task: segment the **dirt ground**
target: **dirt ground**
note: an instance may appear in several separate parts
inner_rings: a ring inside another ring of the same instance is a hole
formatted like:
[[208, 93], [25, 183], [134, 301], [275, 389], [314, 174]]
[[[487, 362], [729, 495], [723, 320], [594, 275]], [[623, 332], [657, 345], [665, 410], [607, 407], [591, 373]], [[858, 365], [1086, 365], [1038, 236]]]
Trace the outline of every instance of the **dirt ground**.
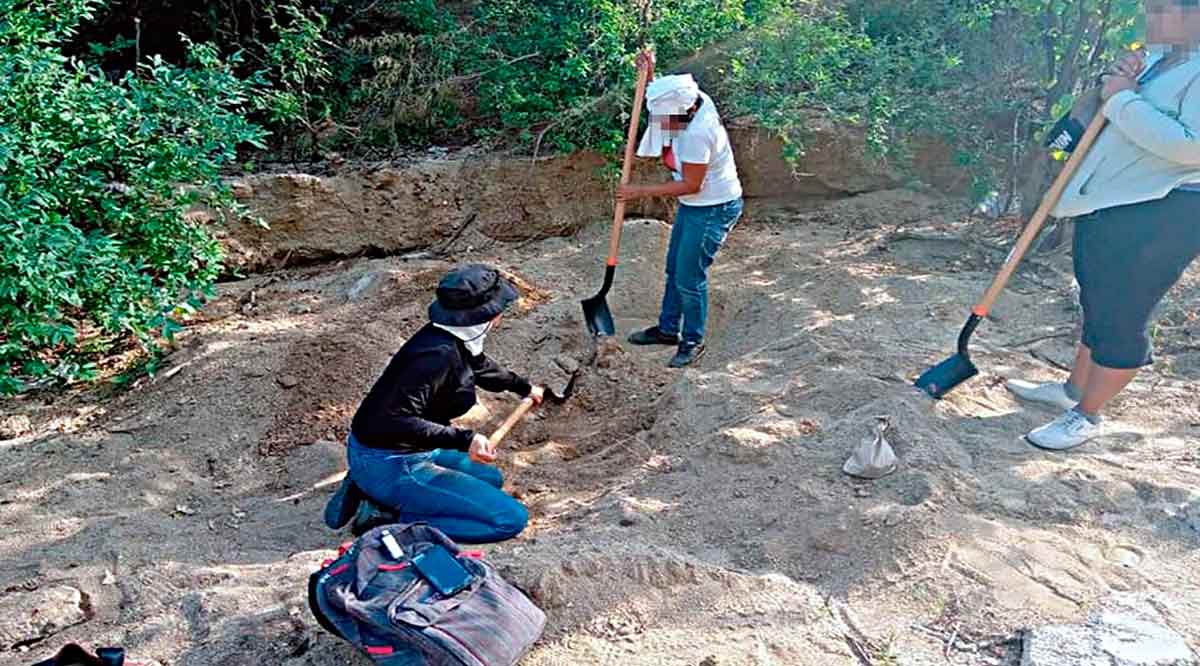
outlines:
[[[848, 664], [1017, 664], [1022, 628], [1083, 618], [1091, 606], [1114, 592], [1144, 593], [1194, 648], [1200, 647], [1200, 537], [1182, 508], [1200, 499], [1200, 319], [1200, 266], [1172, 294], [1156, 332], [1159, 360], [1111, 407], [1109, 435], [1067, 455], [1046, 454], [1029, 447], [1020, 436], [1056, 414], [1014, 401], [1002, 386], [1005, 377], [1062, 378], [1078, 324], [1066, 253], [1037, 256], [1020, 274], [973, 345], [982, 375], [939, 403], [911, 388], [914, 375], [949, 354], [963, 318], [1006, 252], [1013, 224], [970, 219], [958, 206], [907, 191], [885, 191], [820, 205], [753, 207], [719, 258], [712, 277], [709, 352], [697, 368], [667, 371], [668, 351], [635, 349], [612, 341], [593, 351], [577, 303], [599, 287], [606, 234], [602, 219], [576, 235], [457, 253], [456, 261], [492, 261], [511, 273], [524, 293], [520, 307], [488, 341], [490, 354], [541, 382], [560, 388], [575, 363], [586, 365], [573, 401], [538, 411], [514, 432], [502, 461], [512, 491], [531, 507], [532, 525], [519, 539], [488, 549], [508, 577], [529, 589], [550, 618], [547, 633], [524, 665], [821, 666]], [[404, 339], [421, 325], [433, 285], [450, 264], [442, 259], [355, 259], [261, 275], [222, 286], [220, 298], [188, 330], [160, 373], [113, 397], [97, 391], [10, 401], [4, 412], [29, 417], [30, 432], [0, 443], [0, 609], [29, 608], [45, 590], [78, 589], [69, 619], [0, 632], [3, 663], [31, 663], [68, 641], [125, 645], [137, 662], [177, 666], [327, 666], [370, 663], [318, 628], [304, 605], [305, 578], [346, 536], [325, 529], [319, 514], [344, 461], [340, 441], [357, 402]], [[629, 221], [611, 303], [622, 335], [655, 317], [668, 226], [654, 220]], [[852, 447], [871, 434], [875, 416], [887, 416], [902, 465], [895, 474], [877, 482], [852, 481], [839, 471]], [[485, 429], [516, 403], [511, 397], [487, 396], [468, 420]]]

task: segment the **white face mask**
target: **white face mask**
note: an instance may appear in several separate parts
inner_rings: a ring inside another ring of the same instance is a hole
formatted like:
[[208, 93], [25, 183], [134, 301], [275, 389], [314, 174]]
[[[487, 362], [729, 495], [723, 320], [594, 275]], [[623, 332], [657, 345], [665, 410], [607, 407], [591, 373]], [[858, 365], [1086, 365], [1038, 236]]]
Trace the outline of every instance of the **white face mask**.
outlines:
[[487, 336], [496, 321], [494, 320], [474, 326], [462, 327], [449, 326], [435, 323], [434, 326], [448, 332], [458, 339], [463, 342], [472, 356], [478, 356], [483, 353], [484, 345]]

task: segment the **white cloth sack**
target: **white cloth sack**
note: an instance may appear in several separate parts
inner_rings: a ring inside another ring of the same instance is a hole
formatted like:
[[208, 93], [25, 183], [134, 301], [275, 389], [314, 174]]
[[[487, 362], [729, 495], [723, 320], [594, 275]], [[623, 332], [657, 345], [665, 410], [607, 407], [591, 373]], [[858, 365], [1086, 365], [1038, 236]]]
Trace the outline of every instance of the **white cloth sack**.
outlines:
[[882, 478], [896, 472], [898, 459], [893, 448], [884, 436], [890, 424], [886, 418], [880, 417], [877, 422], [875, 435], [873, 439], [865, 439], [854, 451], [843, 467], [843, 472], [848, 475], [859, 478], [874, 480]]

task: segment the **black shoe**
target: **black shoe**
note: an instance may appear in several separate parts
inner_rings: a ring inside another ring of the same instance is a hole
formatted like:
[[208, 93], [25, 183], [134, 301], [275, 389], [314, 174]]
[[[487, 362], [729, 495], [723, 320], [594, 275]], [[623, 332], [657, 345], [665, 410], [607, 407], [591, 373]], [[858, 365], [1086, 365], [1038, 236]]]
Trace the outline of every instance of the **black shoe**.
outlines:
[[665, 345], [670, 346], [679, 345], [679, 335], [669, 335], [662, 332], [657, 326], [654, 326], [643, 330], [632, 333], [628, 338], [629, 342], [635, 345], [643, 346], [656, 345]]
[[677, 352], [668, 364], [669, 368], [682, 368], [691, 364], [700, 358], [707, 349], [703, 343], [680, 343]]
[[383, 509], [367, 498], [362, 498], [351, 527], [351, 532], [355, 537], [359, 537], [374, 528], [400, 522], [399, 515], [393, 512]]
[[348, 476], [342, 482], [328, 501], [324, 511], [324, 522], [331, 529], [339, 529], [348, 523], [358, 510], [364, 495]]

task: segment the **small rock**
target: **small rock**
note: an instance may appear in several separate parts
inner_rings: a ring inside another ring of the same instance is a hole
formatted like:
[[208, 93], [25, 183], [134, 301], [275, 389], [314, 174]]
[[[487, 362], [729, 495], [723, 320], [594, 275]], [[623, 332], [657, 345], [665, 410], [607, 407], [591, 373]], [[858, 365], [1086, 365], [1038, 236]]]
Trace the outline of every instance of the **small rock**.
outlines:
[[311, 305], [307, 303], [294, 303], [289, 306], [289, 312], [293, 314], [308, 314], [313, 312], [313, 309]]
[[291, 389], [300, 384], [300, 379], [294, 375], [289, 375], [280, 376], [277, 381], [280, 386], [286, 389]]
[[29, 433], [33, 430], [33, 425], [31, 419], [27, 416], [20, 414], [6, 416], [0, 420], [0, 440], [14, 439], [25, 435]]
[[718, 660], [714, 655], [709, 655], [700, 662], [699, 666], [719, 666]]
[[115, 585], [116, 581], [116, 577], [111, 570], [106, 569], [101, 584], [107, 586]]
[[619, 525], [626, 527], [636, 526], [641, 520], [641, 516], [635, 510], [628, 506], [622, 506], [620, 512]]
[[185, 516], [191, 516], [196, 514], [196, 511], [192, 508], [184, 504], [178, 504], [175, 508], [175, 513]]

